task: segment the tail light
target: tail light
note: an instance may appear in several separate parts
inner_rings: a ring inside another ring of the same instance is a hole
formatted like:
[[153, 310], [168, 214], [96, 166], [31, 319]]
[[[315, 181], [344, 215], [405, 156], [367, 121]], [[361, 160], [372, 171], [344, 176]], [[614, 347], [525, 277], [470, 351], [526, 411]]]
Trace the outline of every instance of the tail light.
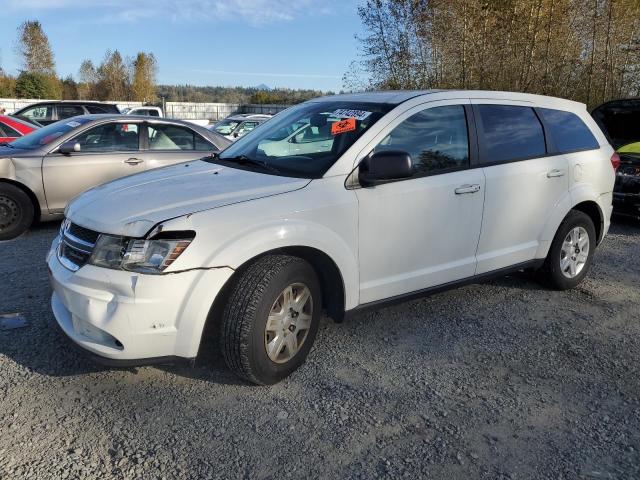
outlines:
[[619, 154], [616, 152], [614, 152], [610, 160], [615, 173], [617, 171], [621, 163], [621, 160]]

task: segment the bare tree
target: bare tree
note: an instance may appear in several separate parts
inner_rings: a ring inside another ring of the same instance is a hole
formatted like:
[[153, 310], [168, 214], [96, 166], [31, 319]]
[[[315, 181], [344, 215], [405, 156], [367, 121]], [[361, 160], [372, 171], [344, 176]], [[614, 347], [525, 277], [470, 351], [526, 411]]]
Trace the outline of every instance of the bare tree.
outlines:
[[367, 34], [360, 37], [361, 57], [357, 67], [368, 74], [368, 88], [434, 88], [499, 89], [531, 92], [576, 99], [592, 106], [613, 97], [637, 95], [640, 85], [640, 2], [636, 0], [367, 0], [358, 10]]

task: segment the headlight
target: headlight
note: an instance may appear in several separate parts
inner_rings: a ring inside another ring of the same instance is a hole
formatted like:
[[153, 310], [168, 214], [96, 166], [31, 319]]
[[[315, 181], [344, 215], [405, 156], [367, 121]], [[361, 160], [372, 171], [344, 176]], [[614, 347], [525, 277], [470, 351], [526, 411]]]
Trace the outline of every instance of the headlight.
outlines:
[[[144, 240], [146, 239], [134, 239], [109, 235], [100, 235], [89, 262], [93, 265], [106, 268], [117, 269], [147, 274], [159, 274], [174, 262], [190, 244], [194, 236], [188, 237], [190, 232], [180, 232], [188, 234], [183, 238], [175, 238]], [[172, 237], [175, 236], [175, 232], [168, 232], [173, 233]]]

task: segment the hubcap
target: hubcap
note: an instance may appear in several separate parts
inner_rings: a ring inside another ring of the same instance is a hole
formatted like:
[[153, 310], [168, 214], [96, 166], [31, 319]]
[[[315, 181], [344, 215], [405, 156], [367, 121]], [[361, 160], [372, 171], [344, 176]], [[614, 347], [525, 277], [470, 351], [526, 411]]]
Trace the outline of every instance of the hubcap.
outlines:
[[589, 253], [589, 237], [587, 231], [582, 227], [575, 227], [566, 236], [563, 243], [560, 255], [560, 267], [564, 276], [568, 278], [573, 278], [580, 274], [586, 264]]
[[12, 199], [6, 196], [0, 195], [0, 231], [4, 230], [9, 228], [19, 221], [20, 214], [20, 208], [18, 204]]
[[297, 283], [288, 286], [280, 294], [272, 306], [265, 328], [265, 348], [270, 359], [276, 363], [286, 363], [296, 355], [306, 340], [311, 324], [313, 312], [313, 300], [309, 289], [305, 284]]

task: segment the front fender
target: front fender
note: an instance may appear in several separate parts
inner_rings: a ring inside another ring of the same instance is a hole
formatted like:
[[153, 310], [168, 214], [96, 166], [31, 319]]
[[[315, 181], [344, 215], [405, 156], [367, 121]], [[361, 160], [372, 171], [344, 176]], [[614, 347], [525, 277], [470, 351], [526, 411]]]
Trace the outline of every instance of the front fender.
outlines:
[[0, 158], [0, 178], [5, 179], [16, 180], [16, 175], [15, 166], [13, 162], [10, 158]]
[[333, 260], [340, 272], [344, 283], [346, 309], [356, 308], [358, 301], [358, 275], [357, 252], [353, 251], [342, 237], [330, 229], [322, 225], [302, 220], [288, 220], [283, 222], [271, 222], [230, 237], [213, 252], [209, 256], [205, 263], [210, 266], [228, 266], [236, 270], [250, 260], [271, 251], [291, 247], [308, 247], [321, 251]]

